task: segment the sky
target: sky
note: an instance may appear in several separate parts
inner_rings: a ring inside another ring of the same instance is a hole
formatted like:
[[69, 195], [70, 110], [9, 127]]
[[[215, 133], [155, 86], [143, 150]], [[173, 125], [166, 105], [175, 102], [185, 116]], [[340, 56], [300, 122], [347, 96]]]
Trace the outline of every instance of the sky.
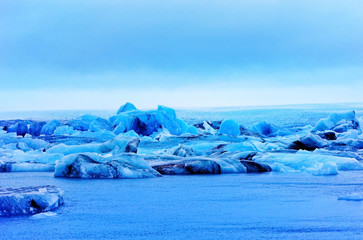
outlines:
[[363, 102], [363, 2], [359, 0], [334, 1], [284, 0], [226, 0], [222, 1], [186, 0], [171, 1], [153, 0], [140, 0], [98, 1], [86, 0], [38, 1], [1, 0], [0, 5], [0, 103], [0, 111], [21, 110], [96, 109], [116, 109], [125, 102], [130, 101], [140, 108], [153, 108], [160, 104], [172, 107], [211, 107], [322, 103]]

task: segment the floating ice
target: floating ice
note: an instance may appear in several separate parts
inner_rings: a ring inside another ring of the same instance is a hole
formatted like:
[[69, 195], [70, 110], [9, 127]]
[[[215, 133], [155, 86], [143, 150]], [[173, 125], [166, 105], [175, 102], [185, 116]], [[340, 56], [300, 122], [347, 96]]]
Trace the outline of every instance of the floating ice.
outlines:
[[353, 194], [349, 194], [344, 196], [338, 197], [338, 200], [355, 201], [363, 201], [363, 194], [357, 193], [351, 193]]
[[322, 167], [318, 170], [313, 172], [313, 175], [322, 175], [320, 176], [327, 175], [337, 175], [338, 173], [338, 169], [336, 164], [334, 163], [329, 162], [325, 162]]
[[63, 191], [55, 186], [48, 186], [31, 187], [15, 188], [0, 188], [0, 216], [5, 216], [20, 215], [31, 214], [49, 211], [57, 208], [63, 204]]
[[240, 135], [240, 131], [239, 124], [233, 120], [229, 119], [230, 120], [225, 120], [222, 122], [218, 132], [220, 134], [224, 134], [232, 136], [238, 136]]
[[143, 158], [135, 154], [121, 154], [106, 158], [101, 157], [93, 154], [74, 154], [64, 158], [64, 159], [56, 164], [55, 177], [84, 178], [146, 178], [159, 176], [158, 172], [151, 168]]
[[128, 102], [127, 103], [121, 106], [117, 112], [117, 114], [119, 114], [123, 112], [125, 112], [137, 110], [137, 109], [132, 103]]
[[328, 144], [329, 144], [327, 140], [323, 139], [318, 135], [312, 134], [307, 134], [309, 135], [305, 136], [294, 142], [289, 146], [289, 148], [299, 150], [299, 149], [308, 150], [314, 150], [317, 148], [322, 148], [328, 146]]
[[194, 153], [192, 148], [190, 147], [184, 146], [180, 144], [178, 146], [170, 150], [170, 152], [173, 156], [174, 155], [182, 157], [187, 157], [194, 156]]
[[[363, 166], [356, 159], [352, 158], [331, 156], [327, 155], [317, 154], [304, 151], [300, 151], [296, 153], [270, 153], [262, 154], [254, 156], [253, 160], [259, 163], [265, 163], [271, 166], [273, 171], [279, 171], [283, 172], [286, 171], [290, 172], [297, 171], [303, 171], [313, 173], [319, 171], [323, 173], [335, 172], [331, 164], [335, 164], [338, 170], [363, 170]], [[325, 162], [329, 164], [324, 167]]]
[[45, 124], [42, 128], [40, 134], [49, 135], [53, 135], [56, 128], [62, 125], [63, 125], [60, 121], [56, 120], [54, 120], [50, 121], [51, 122]]
[[336, 132], [345, 132], [349, 130], [350, 129], [356, 129], [360, 131], [361, 133], [360, 125], [359, 127], [359, 122], [356, 118], [355, 110], [350, 112], [344, 113], [337, 113], [331, 114], [328, 118], [322, 119], [318, 122], [312, 131], [315, 132], [317, 131], [332, 130]]
[[76, 133], [76, 132], [72, 126], [60, 126], [56, 128], [54, 132], [54, 135], [58, 136], [61, 135], [72, 135]]
[[132, 152], [137, 153], [137, 148], [140, 142], [139, 138], [124, 136], [119, 135], [111, 140], [104, 143], [93, 143], [77, 145], [71, 145], [59, 144], [52, 147], [47, 150], [48, 153], [60, 153], [66, 155], [77, 153], [81, 153], [90, 152], [102, 154], [110, 152], [116, 149], [120, 152]]
[[182, 174], [180, 175], [191, 174], [210, 174], [233, 173], [246, 173], [247, 171], [245, 167], [241, 164], [239, 160], [235, 159], [208, 158], [206, 157], [188, 157], [166, 156], [150, 156], [145, 159], [151, 162], [152, 167], [163, 174], [170, 175], [175, 175]]

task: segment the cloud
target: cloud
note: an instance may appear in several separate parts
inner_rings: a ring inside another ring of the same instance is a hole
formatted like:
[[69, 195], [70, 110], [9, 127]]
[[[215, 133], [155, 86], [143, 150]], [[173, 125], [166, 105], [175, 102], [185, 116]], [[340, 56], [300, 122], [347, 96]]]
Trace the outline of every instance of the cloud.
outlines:
[[[356, 92], [355, 86], [363, 79], [363, 33], [363, 3], [359, 1], [338, 2], [324, 0], [318, 1], [293, 1], [281, 0], [239, 1], [235, 0], [219, 1], [190, 0], [168, 1], [125, 0], [121, 1], [13, 1], [0, 1], [0, 82], [3, 93], [13, 102], [18, 102], [22, 106], [37, 108], [37, 106], [62, 108], [71, 107], [84, 108], [83, 99], [99, 95], [99, 99], [112, 99], [99, 101], [111, 107], [110, 102], [116, 102], [118, 94], [106, 94], [115, 91], [136, 101], [144, 101], [146, 97], [174, 103], [178, 106], [185, 97], [184, 91], [195, 91], [194, 106], [234, 104], [230, 99], [222, 97], [215, 103], [215, 95], [235, 91], [237, 95], [258, 94], [258, 89], [265, 88], [259, 99], [252, 97], [235, 101], [241, 104], [271, 104], [272, 90], [279, 94], [281, 89], [288, 89], [296, 94], [279, 101], [283, 103], [337, 101], [328, 94], [321, 94], [326, 98], [298, 97], [302, 89], [310, 90], [318, 96], [317, 91], [344, 89], [348, 92]], [[363, 97], [353, 96], [339, 96], [339, 101], [363, 101]], [[53, 101], [46, 106], [42, 103], [37, 94]], [[75, 103], [79, 96], [79, 104], [67, 104], [64, 93]], [[153, 88], [159, 89], [153, 98], [148, 91]], [[30, 105], [31, 99], [24, 96], [33, 96], [37, 101]], [[103, 107], [96, 102], [88, 107]], [[194, 105], [190, 102], [184, 103], [189, 106]], [[171, 91], [176, 94], [167, 95]]]

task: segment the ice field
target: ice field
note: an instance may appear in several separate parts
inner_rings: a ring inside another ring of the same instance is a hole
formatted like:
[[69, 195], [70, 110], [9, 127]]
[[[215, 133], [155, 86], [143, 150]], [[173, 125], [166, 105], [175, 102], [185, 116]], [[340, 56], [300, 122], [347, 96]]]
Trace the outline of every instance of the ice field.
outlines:
[[36, 235], [38, 239], [79, 239], [83, 238], [114, 239], [245, 239], [279, 239], [283, 238], [308, 239], [361, 239], [363, 230], [363, 104], [277, 106], [271, 107], [176, 110], [163, 106], [150, 110], [139, 110], [130, 102], [113, 111], [0, 112], [0, 176], [0, 223], [4, 230], [3, 239], [26, 238]]

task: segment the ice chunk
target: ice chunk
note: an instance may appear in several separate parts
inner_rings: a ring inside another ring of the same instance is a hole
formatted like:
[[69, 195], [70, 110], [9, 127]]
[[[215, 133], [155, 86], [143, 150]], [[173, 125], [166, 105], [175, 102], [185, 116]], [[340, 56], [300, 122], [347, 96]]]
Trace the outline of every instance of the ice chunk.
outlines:
[[102, 118], [98, 118], [100, 117], [97, 118], [90, 122], [89, 129], [89, 131], [95, 132], [105, 130], [110, 131], [112, 130], [111, 123], [108, 121]]
[[124, 123], [119, 123], [113, 131], [113, 133], [117, 135], [121, 133], [124, 133], [125, 132], [127, 128], [125, 127]]
[[[85, 154], [79, 154], [77, 155], [70, 156], [56, 164], [55, 177], [84, 178], [147, 178], [160, 176], [158, 172], [151, 168], [143, 158], [134, 154], [120, 154], [109, 158], [95, 157], [91, 157], [95, 155]], [[74, 157], [73, 161], [69, 161], [73, 158]]]
[[54, 132], [54, 135], [58, 136], [65, 135], [72, 135], [76, 133], [76, 132], [73, 127], [69, 126], [60, 126], [56, 128]]
[[337, 175], [338, 173], [337, 165], [334, 163], [329, 162], [325, 162], [322, 167], [318, 170], [312, 173], [315, 175]]
[[122, 136], [126, 136], [139, 138], [139, 135], [133, 130], [123, 133], [121, 133]]
[[35, 136], [39, 136], [41, 132], [43, 125], [45, 125], [45, 122], [40, 122], [29, 120], [16, 120], [14, 121], [9, 121], [9, 125], [10, 123], [14, 123], [12, 125], [6, 126], [7, 130], [7, 132], [16, 132], [18, 136], [19, 135], [24, 136], [27, 134], [29, 134]]
[[178, 175], [199, 174], [219, 174], [221, 173], [221, 169], [219, 164], [214, 161], [210, 160], [195, 160], [191, 161], [190, 160], [186, 161], [180, 161], [154, 166], [152, 167], [160, 173], [164, 175]]
[[240, 134], [240, 129], [238, 123], [233, 120], [229, 119], [230, 120], [225, 120], [222, 122], [218, 133], [220, 134], [224, 134], [232, 136], [239, 136]]
[[159, 161], [155, 164], [153, 164], [153, 168], [163, 174], [167, 175], [171, 175], [200, 174], [209, 174], [232, 173], [246, 173], [247, 171], [245, 167], [236, 159], [221, 159], [217, 158], [197, 157], [187, 157], [185, 158], [173, 156], [172, 157], [164, 156], [155, 157], [160, 160], [164, 158], [167, 162], [163, 163]]
[[0, 162], [0, 172], [53, 172], [55, 168], [53, 164], [32, 163], [9, 163], [1, 164]]
[[[253, 160], [259, 163], [265, 163], [271, 166], [273, 171], [288, 171], [288, 169], [295, 171], [303, 171], [312, 173], [318, 171], [322, 168], [324, 164], [329, 162], [336, 165], [338, 170], [363, 170], [363, 166], [356, 159], [352, 158], [331, 156], [327, 155], [317, 154], [305, 151], [299, 151], [296, 153], [273, 153], [259, 154], [254, 156]], [[326, 168], [332, 170], [328, 167], [332, 165], [326, 165]], [[322, 171], [324, 173], [324, 167]], [[274, 163], [278, 163], [277, 165]]]
[[294, 149], [299, 150], [299, 149], [308, 150], [314, 150], [317, 148], [322, 148], [328, 146], [328, 144], [329, 144], [327, 140], [323, 139], [318, 135], [312, 134], [308, 134], [308, 135], [303, 137], [298, 140], [293, 142], [289, 147], [290, 149]]
[[0, 188], [0, 216], [7, 216], [18, 215], [31, 214], [49, 211], [57, 208], [63, 204], [63, 191], [55, 186], [48, 186], [31, 187], [15, 188]]
[[211, 123], [210, 124], [206, 121], [204, 121], [202, 125], [203, 128], [205, 133], [208, 133], [213, 135], [218, 131], [216, 130], [210, 125]]
[[361, 132], [360, 125], [359, 127], [359, 122], [356, 118], [356, 116], [355, 111], [349, 111], [351, 112], [341, 113], [336, 113], [332, 114], [327, 118], [319, 120], [319, 121], [313, 129], [312, 131], [314, 132], [319, 131], [332, 130], [336, 132], [345, 132], [349, 130], [350, 129], [356, 129]]
[[63, 125], [60, 121], [56, 120], [54, 120], [50, 121], [51, 122], [45, 124], [42, 128], [40, 134], [49, 135], [53, 135], [56, 128], [62, 125]]
[[123, 112], [125, 112], [137, 110], [137, 109], [132, 103], [128, 102], [127, 103], [121, 106], [117, 112], [117, 114], [119, 114]]
[[183, 157], [187, 157], [194, 156], [194, 153], [192, 148], [187, 146], [184, 146], [180, 144], [178, 146], [170, 150], [170, 153], [173, 155]]
[[97, 153], [101, 154], [106, 153], [113, 151], [117, 147], [119, 152], [132, 152], [136, 153], [140, 140], [139, 138], [124, 136], [119, 135], [111, 140], [101, 144], [95, 143], [76, 145], [71, 145], [59, 144], [52, 147], [47, 150], [48, 153], [60, 153], [66, 155], [77, 153], [81, 153], [90, 152]]
[[133, 130], [141, 136], [149, 136], [163, 129], [167, 129], [171, 134], [176, 135], [180, 135], [184, 133], [188, 133], [195, 134], [197, 133], [196, 129], [190, 126], [182, 120], [177, 118], [174, 110], [170, 108], [163, 106], [158, 106], [158, 110], [148, 111], [143, 111], [137, 110], [122, 112], [119, 113], [117, 117], [112, 124], [114, 133], [117, 134]]
[[357, 193], [351, 193], [353, 194], [349, 194], [344, 196], [338, 197], [338, 200], [355, 201], [363, 201], [363, 194]]
[[187, 130], [187, 133], [194, 135], [198, 135], [198, 129], [197, 128], [193, 126], [189, 126]]

